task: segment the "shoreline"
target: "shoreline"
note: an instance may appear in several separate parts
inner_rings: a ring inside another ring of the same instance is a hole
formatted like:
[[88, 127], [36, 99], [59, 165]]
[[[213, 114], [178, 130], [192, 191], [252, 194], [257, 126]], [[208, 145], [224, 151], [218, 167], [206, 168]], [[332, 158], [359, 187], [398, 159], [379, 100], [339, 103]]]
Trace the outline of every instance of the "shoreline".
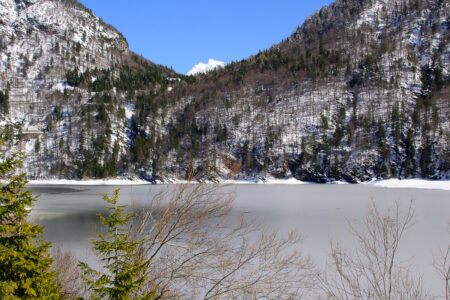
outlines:
[[[27, 185], [32, 186], [44, 186], [48, 185], [65, 186], [120, 186], [143, 185], [161, 185], [197, 183], [198, 182], [174, 179], [169, 179], [165, 182], [157, 181], [159, 182], [154, 183], [140, 179], [123, 179], [118, 178], [114, 179], [100, 179], [78, 180], [55, 179], [41, 180], [30, 180]], [[357, 184], [370, 185], [383, 188], [410, 188], [427, 189], [450, 190], [450, 180], [446, 179], [437, 180], [417, 179], [383, 179], [379, 180], [373, 180], [366, 182], [359, 183]], [[268, 185], [299, 185], [320, 184], [313, 182], [308, 182], [300, 181], [292, 177], [284, 179], [267, 178], [263, 180], [261, 179], [253, 179], [221, 180], [217, 182], [205, 182], [208, 183], [215, 183], [235, 185], [257, 184]], [[333, 184], [351, 184], [343, 181], [333, 182], [325, 183], [326, 185]]]

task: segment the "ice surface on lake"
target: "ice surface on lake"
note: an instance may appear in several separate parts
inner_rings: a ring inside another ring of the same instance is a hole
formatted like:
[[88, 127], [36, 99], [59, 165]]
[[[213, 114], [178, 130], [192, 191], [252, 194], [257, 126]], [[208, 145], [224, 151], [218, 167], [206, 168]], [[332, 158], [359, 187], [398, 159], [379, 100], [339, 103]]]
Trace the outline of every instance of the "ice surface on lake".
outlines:
[[[348, 221], [356, 226], [360, 225], [372, 200], [383, 212], [392, 207], [396, 200], [405, 211], [412, 199], [415, 210], [415, 224], [405, 235], [400, 246], [398, 256], [399, 261], [407, 260], [414, 265], [417, 272], [423, 275], [424, 285], [434, 293], [440, 293], [443, 286], [432, 266], [433, 256], [438, 254], [440, 248], [446, 248], [450, 237], [449, 228], [450, 194], [449, 190], [419, 189], [392, 189], [369, 185], [345, 185], [337, 184], [321, 185], [315, 184], [283, 185], [242, 184], [226, 187], [236, 191], [236, 198], [232, 214], [238, 216], [242, 214], [259, 219], [270, 229], [277, 229], [285, 233], [295, 227], [305, 238], [302, 247], [303, 253], [311, 255], [322, 270], [328, 260], [330, 240], [339, 241], [343, 248], [352, 250], [356, 244], [348, 229]], [[89, 239], [93, 238], [99, 226], [97, 212], [104, 211], [100, 193], [111, 193], [115, 187], [111, 186], [74, 186], [31, 187], [41, 194], [31, 214], [32, 219], [41, 225], [45, 225], [45, 237], [55, 244], [61, 244], [75, 252], [83, 260], [90, 255], [88, 251]], [[121, 186], [120, 203], [146, 204], [158, 191], [168, 186], [160, 185], [142, 185], [138, 186]]]

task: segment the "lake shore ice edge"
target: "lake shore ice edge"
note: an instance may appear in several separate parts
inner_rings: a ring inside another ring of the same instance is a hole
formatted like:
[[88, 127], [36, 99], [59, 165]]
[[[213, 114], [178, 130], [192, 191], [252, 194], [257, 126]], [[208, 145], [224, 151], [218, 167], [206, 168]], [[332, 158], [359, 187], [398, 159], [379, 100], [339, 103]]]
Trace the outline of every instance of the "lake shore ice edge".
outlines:
[[[57, 179], [35, 180], [29, 180], [28, 186], [49, 185], [95, 186], [118, 186], [141, 185], [150, 185], [155, 183], [136, 178], [113, 178], [111, 179], [101, 179], [79, 180]], [[410, 188], [429, 189], [450, 190], [450, 180], [446, 179], [440, 180], [412, 179], [382, 179], [380, 180], [373, 180], [368, 182], [360, 183], [377, 187], [388, 188]], [[263, 184], [267, 185], [271, 184], [278, 185], [294, 185], [317, 184], [317, 183], [300, 181], [292, 177], [284, 179], [269, 178], [263, 179], [246, 179], [236, 180], [232, 179], [222, 180], [215, 182], [208, 181], [207, 183], [217, 183], [233, 185], [246, 184]], [[157, 181], [156, 184], [180, 184], [195, 183], [197, 182], [175, 179], [170, 179], [165, 182]], [[328, 184], [349, 184], [349, 183], [342, 181], [326, 183]]]

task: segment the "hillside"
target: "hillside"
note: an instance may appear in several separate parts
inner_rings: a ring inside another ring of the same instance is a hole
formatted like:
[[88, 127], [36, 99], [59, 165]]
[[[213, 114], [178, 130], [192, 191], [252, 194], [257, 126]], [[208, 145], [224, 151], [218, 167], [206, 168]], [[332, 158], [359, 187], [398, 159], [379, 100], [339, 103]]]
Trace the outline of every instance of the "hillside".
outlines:
[[[187, 104], [178, 113], [170, 137], [174, 140], [172, 148], [175, 152], [179, 143], [189, 155], [184, 156], [185, 161], [193, 160], [200, 174], [202, 169], [208, 168], [237, 177], [294, 176], [300, 179], [322, 182], [343, 179], [352, 182], [378, 177], [412, 177], [439, 178], [448, 176], [449, 164], [449, 80], [448, 5], [443, 1], [337, 1], [313, 15], [286, 40], [245, 60], [227, 65], [224, 69], [196, 78], [196, 83], [186, 88], [188, 97], [180, 98]], [[203, 161], [198, 159], [198, 153], [203, 153]], [[210, 162], [215, 152], [218, 158]]]
[[[76, 1], [7, 1], [0, 5], [0, 27], [2, 58], [0, 90], [5, 123], [15, 123], [18, 134], [14, 147], [20, 147], [28, 153], [27, 167], [32, 178], [62, 177], [71, 178], [137, 176], [150, 180], [163, 180], [193, 176], [198, 179], [237, 178], [295, 177], [302, 180], [325, 182], [330, 180], [363, 181], [373, 178], [398, 177], [444, 178], [449, 176], [450, 155], [449, 150], [449, 5], [441, 0], [357, 1], [339, 0], [311, 16], [289, 38], [251, 57], [203, 75], [183, 76], [147, 61], [130, 52], [123, 35], [104, 23]], [[48, 14], [36, 13], [49, 9]]]
[[[31, 177], [71, 177], [76, 176], [74, 169], [76, 163], [92, 165], [88, 160], [92, 155], [93, 140], [97, 138], [103, 143], [108, 139], [108, 144], [101, 145], [102, 151], [112, 147], [114, 141], [108, 135], [114, 129], [114, 137], [124, 148], [131, 143], [126, 133], [127, 129], [124, 107], [132, 100], [135, 91], [159, 87], [169, 81], [167, 78], [176, 77], [172, 70], [152, 63], [130, 51], [126, 40], [120, 32], [100, 19], [76, 0], [5, 0], [0, 3], [0, 51], [2, 62], [0, 66], [0, 113], [2, 117], [1, 125], [6, 126], [8, 131], [16, 137], [10, 146], [24, 151], [28, 156], [25, 166]], [[98, 169], [103, 168], [106, 157], [103, 153], [100, 163], [92, 166]], [[88, 177], [105, 176], [100, 174], [88, 173]], [[82, 150], [86, 140], [86, 151]]]

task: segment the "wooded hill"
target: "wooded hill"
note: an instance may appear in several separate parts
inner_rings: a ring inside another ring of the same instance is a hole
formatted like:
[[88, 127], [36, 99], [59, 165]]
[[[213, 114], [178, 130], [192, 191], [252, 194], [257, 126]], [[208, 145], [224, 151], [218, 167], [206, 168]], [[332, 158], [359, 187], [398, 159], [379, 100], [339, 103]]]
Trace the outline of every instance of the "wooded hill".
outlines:
[[[407, 178], [411, 177], [444, 178], [449, 176], [449, 49], [449, 5], [444, 1], [431, 0], [367, 1], [338, 1], [310, 16], [292, 35], [278, 44], [244, 60], [228, 64], [225, 68], [194, 77], [177, 74], [171, 70], [154, 64], [126, 50], [113, 56], [116, 62], [107, 68], [74, 64], [68, 66], [61, 78], [66, 84], [62, 91], [49, 90], [52, 100], [40, 99], [39, 103], [47, 108], [31, 114], [18, 114], [22, 129], [33, 126], [39, 127], [38, 137], [17, 136], [22, 140], [16, 144], [28, 150], [28, 167], [34, 177], [58, 176], [71, 178], [102, 177], [135, 175], [151, 180], [193, 177], [197, 179], [295, 177], [302, 180], [321, 182], [344, 179], [349, 182], [389, 177]], [[70, 52], [77, 60], [86, 50], [82, 45]], [[9, 88], [5, 88], [0, 100], [8, 99]], [[9, 111], [14, 111], [14, 105], [9, 101]]]

